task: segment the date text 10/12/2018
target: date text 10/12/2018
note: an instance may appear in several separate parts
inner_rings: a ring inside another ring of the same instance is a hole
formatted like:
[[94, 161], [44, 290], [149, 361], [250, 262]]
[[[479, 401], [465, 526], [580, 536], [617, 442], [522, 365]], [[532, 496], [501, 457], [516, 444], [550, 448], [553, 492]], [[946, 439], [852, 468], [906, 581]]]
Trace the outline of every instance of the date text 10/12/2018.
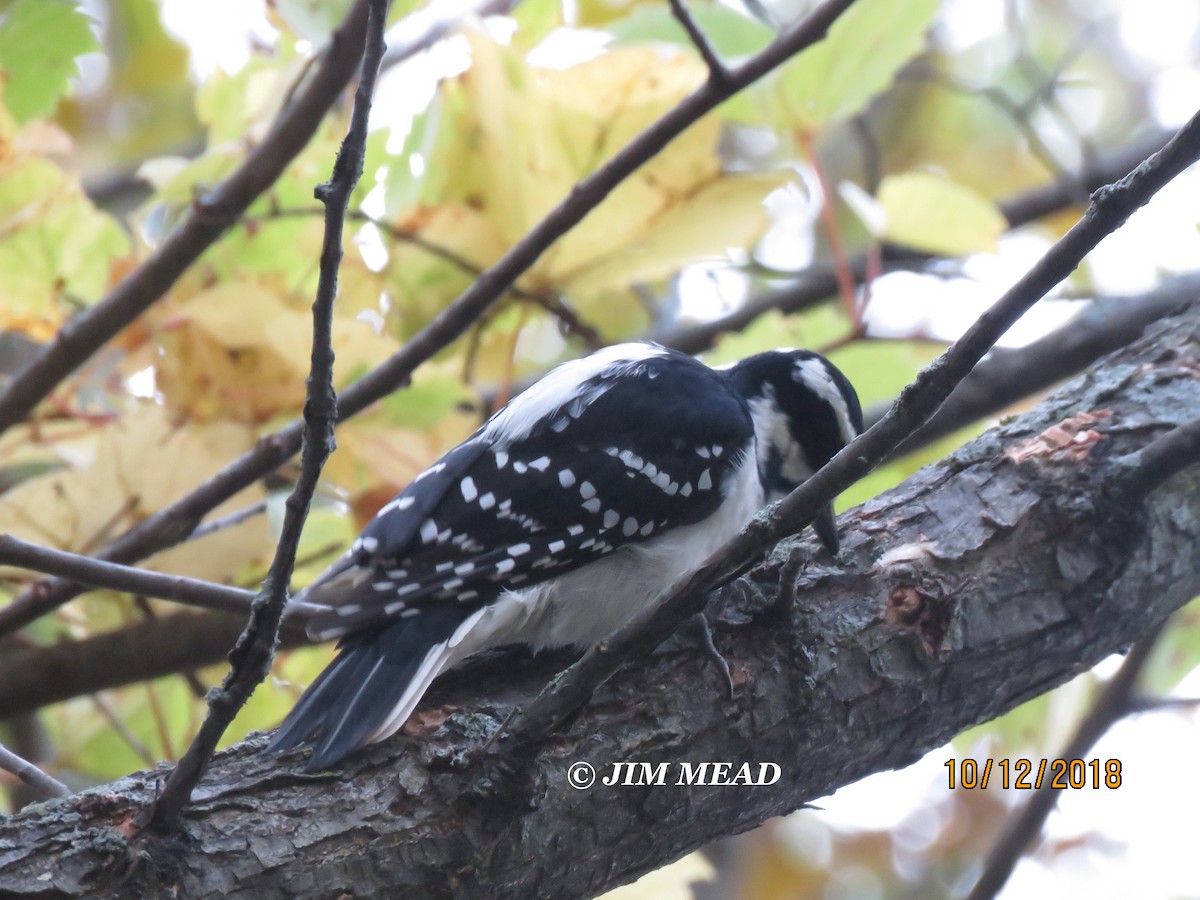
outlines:
[[944, 764], [948, 771], [948, 788], [986, 789], [990, 783], [997, 784], [1004, 789], [1031, 790], [1041, 789], [1044, 784], [1053, 789], [1116, 789], [1122, 786], [1122, 763], [1119, 759], [1093, 760], [1073, 759], [1033, 760], [1025, 758], [1014, 759], [987, 759], [980, 761], [970, 758], [947, 760]]

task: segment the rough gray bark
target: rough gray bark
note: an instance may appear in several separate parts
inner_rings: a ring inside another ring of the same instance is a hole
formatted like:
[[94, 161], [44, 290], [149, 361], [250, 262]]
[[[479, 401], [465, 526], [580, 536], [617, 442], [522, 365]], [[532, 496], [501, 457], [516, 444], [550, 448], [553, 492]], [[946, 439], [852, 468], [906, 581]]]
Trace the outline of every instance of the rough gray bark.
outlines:
[[[1143, 446], [1200, 413], [1200, 305], [1166, 322], [1030, 412], [985, 435], [842, 519], [844, 555], [837, 563], [807, 539], [786, 544], [744, 581], [722, 592], [715, 639], [732, 664], [736, 696], [725, 701], [718, 676], [697, 653], [666, 654], [634, 664], [598, 694], [525, 773], [514, 774], [472, 760], [466, 749], [478, 747], [511, 707], [544, 684], [549, 664], [501, 657], [473, 666], [434, 691], [404, 735], [353, 757], [342, 774], [300, 775], [294, 758], [268, 759], [255, 739], [217, 757], [184, 819], [187, 833], [170, 841], [136, 835], [135, 818], [152, 799], [157, 775], [140, 773], [70, 799], [34, 806], [0, 825], [0, 895], [126, 897], [176, 891], [179, 897], [318, 897], [383, 895], [413, 897], [588, 897], [651, 870], [718, 836], [743, 831], [874, 771], [903, 766], [958, 732], [1061, 683], [1144, 634], [1200, 590], [1200, 466], [1187, 469], [1133, 506], [1112, 489]], [[771, 787], [662, 786], [570, 788], [566, 770], [580, 760], [607, 772], [614, 762], [776, 762], [783, 776]]]

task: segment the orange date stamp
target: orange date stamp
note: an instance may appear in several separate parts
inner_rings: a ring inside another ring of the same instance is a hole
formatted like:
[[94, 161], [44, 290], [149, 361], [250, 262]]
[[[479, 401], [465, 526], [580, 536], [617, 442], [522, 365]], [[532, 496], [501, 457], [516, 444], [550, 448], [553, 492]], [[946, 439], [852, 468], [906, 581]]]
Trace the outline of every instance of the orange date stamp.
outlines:
[[1115, 789], [1122, 787], [1122, 762], [1117, 759], [1071, 759], [1033, 760], [1025, 758], [976, 760], [972, 758], [946, 760], [944, 764], [948, 772], [948, 789], [985, 789], [991, 784], [1007, 789], [1036, 790], [1046, 785], [1052, 790]]

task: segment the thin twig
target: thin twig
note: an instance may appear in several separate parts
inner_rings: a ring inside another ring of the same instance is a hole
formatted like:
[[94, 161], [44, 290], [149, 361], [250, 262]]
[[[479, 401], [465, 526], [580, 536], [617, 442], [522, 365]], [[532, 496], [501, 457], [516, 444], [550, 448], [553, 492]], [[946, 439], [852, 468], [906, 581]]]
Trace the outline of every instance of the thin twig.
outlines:
[[688, 36], [708, 68], [710, 80], [723, 84], [729, 80], [730, 75], [725, 65], [706, 35], [692, 16], [684, 0], [669, 0], [671, 11]]
[[67, 786], [49, 775], [36, 766], [0, 745], [0, 768], [14, 775], [45, 799], [68, 796], [72, 793]]
[[[30, 543], [6, 534], [0, 534], [0, 563], [65, 577], [89, 586], [127, 592], [173, 601], [200, 608], [242, 614], [249, 612], [255, 595], [252, 591], [183, 576], [160, 573], [117, 564]], [[318, 605], [298, 603], [289, 612], [302, 618], [324, 609]]]
[[[706, 83], [653, 123], [596, 170], [576, 184], [572, 191], [495, 264], [486, 270], [463, 293], [389, 359], [343, 391], [339, 406], [341, 421], [359, 412], [406, 383], [417, 367], [463, 334], [549, 246], [587, 215], [617, 187], [681, 133], [728, 98], [825, 36], [831, 25], [855, 0], [829, 0], [731, 73], [728, 84]], [[133, 562], [184, 540], [208, 512], [292, 456], [300, 448], [302, 424], [294, 421], [277, 432], [260, 439], [257, 445], [182, 499], [141, 521], [97, 555], [114, 562]], [[21, 594], [0, 611], [0, 636], [11, 633], [70, 600], [80, 592], [73, 583], [57, 579]]]
[[150, 812], [148, 828], [160, 833], [174, 830], [223, 733], [249, 697], [270, 670], [301, 534], [323, 466], [334, 447], [334, 426], [337, 416], [337, 400], [333, 385], [332, 322], [338, 271], [342, 260], [344, 220], [351, 194], [363, 171], [369, 112], [383, 52], [388, 0], [369, 0], [367, 31], [362, 58], [362, 76], [356, 92], [350, 126], [335, 161], [330, 180], [316, 188], [316, 195], [326, 206], [325, 233], [316, 298], [313, 305], [312, 356], [304, 414], [305, 426], [299, 478], [285, 505], [285, 516], [275, 556], [252, 610], [250, 620], [230, 655], [230, 670], [221, 687], [210, 692], [208, 714], [191, 745], [171, 773]]
[[[1052, 785], [1052, 780], [1045, 780], [1020, 810], [1009, 819], [985, 860], [982, 873], [969, 894], [967, 900], [986, 900], [995, 896], [1005, 883], [1027, 847], [1041, 832], [1047, 817], [1057, 802], [1058, 792]], [[1095, 743], [1116, 721], [1129, 714], [1135, 685], [1163, 631], [1161, 623], [1153, 632], [1133, 646], [1119, 670], [1109, 681], [1095, 704], [1082, 721], [1060, 755], [1062, 759], [1083, 759]]]
[[651, 607], [559, 676], [513, 719], [511, 745], [530, 753], [628, 659], [650, 652], [684, 620], [704, 608], [708, 590], [744, 571], [777, 541], [804, 528], [824, 505], [876, 466], [933, 414], [950, 393], [999, 338], [1048, 291], [1071, 274], [1087, 254], [1157, 192], [1200, 157], [1200, 116], [1198, 112], [1160, 151], [1115, 184], [1097, 191], [1083, 217], [937, 360], [925, 368], [901, 394], [888, 414], [845, 448], [795, 491], [760, 515], [700, 567], [664, 592]]
[[267, 500], [262, 500], [215, 520], [201, 524], [188, 537], [188, 541], [195, 541], [225, 529], [233, 527], [267, 511]]

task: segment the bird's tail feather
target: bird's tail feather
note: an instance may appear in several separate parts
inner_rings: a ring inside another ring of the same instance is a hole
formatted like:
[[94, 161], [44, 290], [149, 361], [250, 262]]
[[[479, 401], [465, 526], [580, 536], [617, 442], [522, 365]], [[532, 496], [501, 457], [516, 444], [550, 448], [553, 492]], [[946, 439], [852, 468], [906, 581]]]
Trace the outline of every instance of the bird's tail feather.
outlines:
[[383, 739], [400, 728], [434, 678], [447, 666], [447, 649], [461, 626], [473, 614], [469, 610], [426, 608], [417, 616], [396, 621], [377, 633], [352, 635], [342, 641], [339, 655], [306, 690], [274, 736], [267, 751], [279, 752], [305, 745], [313, 745], [313, 753], [306, 766], [307, 771], [325, 770], [362, 745]]

